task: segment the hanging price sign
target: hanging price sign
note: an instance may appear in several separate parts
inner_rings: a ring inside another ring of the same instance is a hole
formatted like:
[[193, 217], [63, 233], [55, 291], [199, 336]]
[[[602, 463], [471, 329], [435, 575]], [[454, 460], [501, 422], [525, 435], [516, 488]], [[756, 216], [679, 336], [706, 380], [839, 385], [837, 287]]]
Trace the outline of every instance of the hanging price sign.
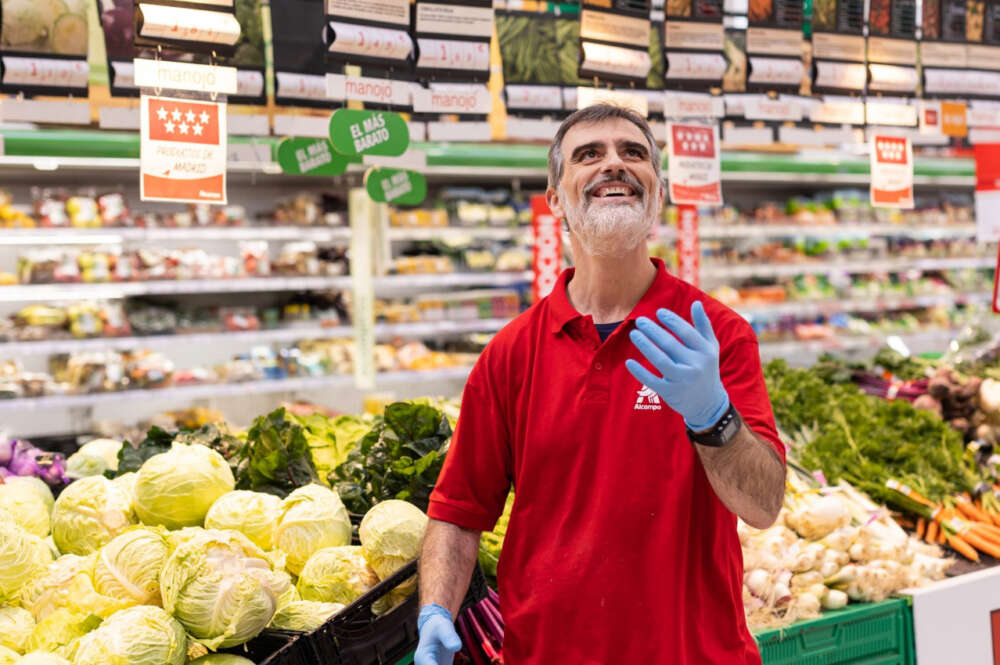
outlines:
[[533, 297], [535, 302], [550, 294], [558, 279], [562, 264], [561, 243], [562, 239], [559, 220], [551, 213], [544, 195], [533, 195], [531, 199], [533, 243]]
[[910, 209], [914, 208], [913, 185], [913, 160], [911, 143], [908, 137], [887, 136], [874, 134], [871, 139], [870, 153], [871, 175], [870, 193], [872, 206]]
[[409, 142], [409, 131], [406, 121], [400, 116], [393, 112], [346, 109], [339, 109], [332, 114], [330, 121], [330, 140], [335, 150], [342, 155], [365, 155], [398, 156], [406, 152]]
[[974, 144], [976, 167], [976, 180], [975, 195], [977, 238], [978, 242], [995, 242], [1000, 240], [1000, 144]]
[[346, 170], [348, 160], [335, 152], [329, 140], [324, 138], [284, 138], [278, 146], [277, 159], [284, 173], [295, 175], [314, 175], [331, 176], [343, 174]]
[[700, 264], [700, 250], [698, 224], [698, 211], [696, 206], [690, 205], [679, 205], [678, 210], [677, 229], [678, 275], [681, 279], [697, 287], [699, 286]]
[[370, 197], [375, 201], [403, 205], [418, 205], [426, 198], [427, 190], [426, 180], [423, 175], [415, 171], [390, 168], [371, 168], [365, 175], [365, 187]]
[[718, 126], [714, 125], [674, 123], [667, 123], [668, 163], [669, 192], [671, 201], [675, 204], [708, 205], [722, 205], [721, 178]]

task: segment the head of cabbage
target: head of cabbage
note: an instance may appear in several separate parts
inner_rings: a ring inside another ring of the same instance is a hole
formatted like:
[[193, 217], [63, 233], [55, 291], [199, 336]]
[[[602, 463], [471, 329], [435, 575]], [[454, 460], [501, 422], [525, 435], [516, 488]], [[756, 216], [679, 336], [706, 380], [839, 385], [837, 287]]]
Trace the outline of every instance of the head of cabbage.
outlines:
[[253, 542], [264, 550], [271, 550], [273, 546], [272, 539], [273, 531], [282, 511], [282, 500], [274, 495], [255, 491], [237, 490], [222, 495], [212, 505], [205, 518], [205, 527], [211, 529], [231, 529], [242, 533]]
[[135, 490], [136, 480], [139, 475], [135, 471], [122, 474], [114, 478], [112, 482], [118, 486], [126, 492], [134, 504], [135, 496]]
[[170, 451], [150, 457], [139, 469], [135, 484], [135, 509], [141, 521], [148, 525], [161, 525], [171, 529], [202, 525], [209, 508], [222, 495], [234, 489], [235, 481], [227, 461], [218, 452], [199, 444], [190, 445], [174, 442]]
[[0, 646], [0, 665], [18, 665], [21, 659], [20, 654], [6, 647]]
[[39, 571], [48, 562], [43, 555], [44, 541], [27, 533], [8, 516], [0, 512], [0, 605], [17, 601], [24, 586], [35, 578]]
[[20, 607], [8, 606], [0, 606], [0, 646], [8, 648], [19, 653], [24, 653], [27, 642], [34, 628], [35, 623], [34, 619], [28, 611]]
[[59, 551], [65, 554], [86, 555], [99, 549], [135, 522], [131, 499], [122, 488], [102, 476], [93, 476], [73, 482], [63, 490], [55, 503], [52, 518], [52, 536]]
[[50, 518], [49, 511], [41, 495], [36, 488], [29, 484], [19, 483], [1, 483], [0, 488], [0, 512], [6, 512], [27, 532], [43, 538], [49, 535], [50, 525]]
[[51, 489], [45, 481], [35, 476], [9, 476], [3, 480], [3, 484], [10, 486], [22, 486], [32, 488], [39, 496], [45, 505], [50, 516], [53, 509], [54, 503], [54, 497]]
[[160, 586], [164, 609], [178, 619], [190, 635], [210, 649], [224, 648], [243, 643], [256, 636], [271, 620], [277, 608], [278, 600], [291, 584], [287, 573], [273, 568], [265, 553], [241, 534], [233, 531], [206, 530], [180, 543], [168, 558], [160, 576]]
[[184, 665], [187, 659], [187, 637], [180, 623], [160, 608], [151, 606], [136, 606], [119, 611], [112, 615], [95, 630], [81, 638], [75, 649], [74, 665], [105, 665], [109, 663], [126, 663], [130, 665]]
[[67, 476], [74, 479], [98, 475], [103, 475], [106, 470], [116, 471], [118, 467], [118, 454], [122, 447], [122, 442], [113, 439], [99, 438], [84, 444], [66, 460]]
[[103, 595], [97, 592], [93, 585], [92, 572], [96, 555], [83, 556], [65, 555], [46, 566], [21, 589], [20, 604], [32, 614], [36, 621], [41, 621], [54, 612], [64, 608], [76, 612], [90, 614], [101, 617], [106, 617], [128, 604], [126, 599]]
[[295, 631], [310, 632], [320, 627], [331, 617], [345, 608], [345, 604], [303, 600], [299, 600], [286, 604], [277, 611], [270, 625], [272, 628]]
[[72, 665], [68, 659], [54, 653], [42, 651], [35, 651], [24, 656], [18, 663], [18, 665]]
[[273, 534], [273, 545], [287, 555], [286, 568], [297, 576], [312, 554], [321, 549], [348, 545], [351, 540], [351, 526], [348, 514], [339, 496], [328, 488], [314, 483], [294, 490], [284, 499], [281, 514]]
[[350, 546], [343, 546], [322, 549], [313, 554], [306, 563], [298, 580], [297, 587], [302, 600], [307, 600], [348, 605], [354, 601], [377, 584], [379, 580], [364, 558], [360, 547]]
[[160, 605], [159, 574], [169, 554], [169, 549], [165, 536], [160, 530], [144, 527], [134, 527], [117, 536], [100, 550], [94, 563], [93, 574], [94, 587], [99, 594], [120, 599], [131, 605]]
[[418, 508], [408, 502], [397, 500], [388, 500], [375, 505], [364, 517], [359, 529], [359, 536], [364, 557], [381, 580], [386, 579], [401, 568], [419, 557], [429, 518]]
[[50, 614], [36, 624], [26, 646], [27, 651], [41, 651], [55, 653], [65, 658], [70, 658], [79, 639], [101, 625], [101, 618], [85, 612], [79, 612], [63, 607]]

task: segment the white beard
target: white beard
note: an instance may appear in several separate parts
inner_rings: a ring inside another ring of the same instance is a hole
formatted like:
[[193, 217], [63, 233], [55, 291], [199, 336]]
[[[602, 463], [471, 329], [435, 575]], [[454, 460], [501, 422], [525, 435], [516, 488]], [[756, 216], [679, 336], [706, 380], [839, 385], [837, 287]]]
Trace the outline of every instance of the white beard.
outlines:
[[[654, 223], [656, 214], [652, 196], [648, 196], [644, 206], [642, 200], [626, 205], [591, 205], [581, 202], [574, 206], [566, 206], [566, 218], [571, 232], [575, 234], [587, 252], [594, 256], [615, 258], [623, 256], [633, 251], [645, 241]], [[564, 192], [560, 188], [559, 195], [561, 200], [565, 200]]]

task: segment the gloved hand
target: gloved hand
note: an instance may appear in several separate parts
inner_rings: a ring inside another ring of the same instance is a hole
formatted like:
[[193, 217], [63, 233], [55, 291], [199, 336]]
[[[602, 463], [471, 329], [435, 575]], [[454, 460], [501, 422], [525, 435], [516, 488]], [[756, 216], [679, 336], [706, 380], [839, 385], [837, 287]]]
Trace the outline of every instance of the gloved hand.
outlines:
[[673, 312], [662, 308], [656, 312], [662, 327], [646, 317], [640, 317], [636, 323], [637, 328], [630, 333], [631, 341], [662, 376], [657, 376], [632, 359], [625, 361], [628, 371], [644, 385], [657, 393], [668, 406], [680, 414], [689, 428], [694, 431], [708, 430], [724, 416], [730, 405], [729, 397], [721, 381], [719, 370], [719, 345], [702, 303], [694, 302], [691, 309], [693, 326]]
[[455, 629], [453, 619], [450, 612], [445, 608], [435, 603], [421, 607], [418, 619], [419, 642], [415, 653], [414, 665], [452, 665], [454, 656], [462, 647], [462, 643]]

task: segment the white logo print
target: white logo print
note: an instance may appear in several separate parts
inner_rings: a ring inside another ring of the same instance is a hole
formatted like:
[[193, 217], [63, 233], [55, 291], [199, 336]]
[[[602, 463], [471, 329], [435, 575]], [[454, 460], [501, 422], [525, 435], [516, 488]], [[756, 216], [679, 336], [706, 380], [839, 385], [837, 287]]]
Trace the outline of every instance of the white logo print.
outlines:
[[654, 391], [646, 386], [643, 386], [637, 393], [637, 398], [635, 403], [634, 410], [661, 410], [662, 408], [659, 395]]

